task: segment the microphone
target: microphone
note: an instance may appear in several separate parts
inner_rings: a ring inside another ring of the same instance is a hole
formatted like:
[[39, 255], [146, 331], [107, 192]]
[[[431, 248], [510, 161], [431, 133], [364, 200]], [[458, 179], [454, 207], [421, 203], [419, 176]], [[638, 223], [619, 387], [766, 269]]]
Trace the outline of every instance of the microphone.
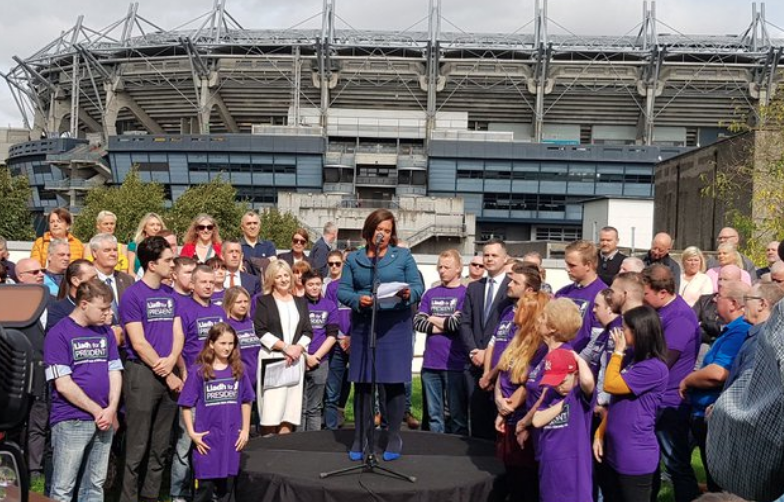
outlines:
[[374, 241], [375, 246], [379, 246], [383, 240], [385, 238], [384, 237], [383, 233], [380, 232], [376, 234]]

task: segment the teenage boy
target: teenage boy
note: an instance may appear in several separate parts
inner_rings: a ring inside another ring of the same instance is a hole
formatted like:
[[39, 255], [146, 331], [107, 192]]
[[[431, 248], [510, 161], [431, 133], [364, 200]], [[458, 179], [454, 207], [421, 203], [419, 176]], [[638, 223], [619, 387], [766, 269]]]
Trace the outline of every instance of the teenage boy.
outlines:
[[313, 337], [308, 347], [308, 352], [306, 356], [306, 366], [302, 423], [304, 431], [321, 430], [325, 391], [329, 372], [329, 356], [335, 344], [339, 330], [338, 321], [338, 308], [334, 301], [323, 296], [322, 291], [323, 282], [320, 272], [313, 270], [304, 272], [302, 276], [313, 333]]

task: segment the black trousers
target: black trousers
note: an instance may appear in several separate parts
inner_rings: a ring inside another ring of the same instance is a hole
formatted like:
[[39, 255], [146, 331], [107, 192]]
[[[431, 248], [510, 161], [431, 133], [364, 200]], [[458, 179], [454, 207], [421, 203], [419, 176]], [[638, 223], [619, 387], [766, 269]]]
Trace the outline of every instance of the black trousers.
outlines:
[[604, 500], [607, 502], [632, 502], [645, 501], [650, 500], [654, 473], [641, 475], [625, 475], [619, 473], [607, 465], [604, 465], [604, 471], [606, 483], [604, 487]]
[[478, 383], [482, 375], [482, 368], [472, 367], [463, 371], [464, 375], [468, 394], [469, 420], [470, 437], [492, 440], [496, 439], [495, 422], [497, 411], [493, 398], [492, 392], [482, 390]]
[[194, 502], [213, 502], [215, 499], [218, 502], [229, 502], [234, 500], [234, 477], [220, 479], [209, 479], [197, 480], [195, 492]]
[[[121, 497], [120, 502], [133, 502], [151, 500], [158, 501], [164, 469], [169, 458], [171, 431], [176, 419], [178, 407], [174, 394], [169, 389], [164, 380], [156, 376], [148, 366], [129, 360], [125, 366], [123, 389], [126, 408], [126, 452]], [[147, 457], [147, 465], [142, 464]]]
[[[387, 434], [388, 442], [385, 450], [396, 453], [400, 453], [402, 446], [400, 431], [401, 425], [405, 412], [405, 385], [401, 383], [377, 384], [384, 389], [383, 398], [385, 402], [385, 408], [388, 415]], [[355, 436], [351, 451], [364, 451], [364, 445], [369, 442], [369, 436], [374, 427], [374, 415], [373, 410], [374, 398], [371, 394], [371, 383], [354, 383], [354, 402], [356, 418]], [[370, 446], [375, 448], [375, 444]]]

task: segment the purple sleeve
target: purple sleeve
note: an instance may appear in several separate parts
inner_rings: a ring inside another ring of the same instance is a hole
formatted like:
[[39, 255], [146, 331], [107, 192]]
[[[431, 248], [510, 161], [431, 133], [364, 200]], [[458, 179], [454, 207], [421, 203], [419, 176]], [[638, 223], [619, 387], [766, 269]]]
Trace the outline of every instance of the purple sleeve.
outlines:
[[621, 374], [623, 380], [636, 397], [661, 385], [663, 374], [666, 370], [666, 365], [662, 362], [658, 365], [655, 360], [650, 359], [633, 365], [627, 370]]
[[107, 360], [112, 361], [120, 360], [120, 358], [116, 339], [113, 331], [108, 326], [106, 329], [107, 333], [109, 353], [108, 351], [109, 359]]
[[255, 399], [255, 393], [249, 377], [248, 378], [247, 372], [243, 372], [241, 386], [242, 390], [241, 403], [252, 403]]
[[72, 362], [66, 341], [64, 340], [61, 329], [54, 329], [45, 337], [44, 348], [44, 363], [48, 366], [53, 366], [57, 365], [70, 366]]
[[203, 379], [200, 371], [197, 366], [193, 365], [188, 373], [189, 376], [186, 380], [178, 401], [178, 405], [182, 407], [192, 408], [195, 407], [199, 399], [203, 385]]
[[139, 302], [134, 290], [126, 292], [126, 293], [121, 300], [119, 308], [123, 325], [133, 322], [142, 322], [144, 319], [144, 314], [141, 307], [142, 302]]
[[419, 306], [419, 312], [426, 314], [429, 316], [431, 315], [430, 298], [432, 289], [431, 289], [424, 293], [421, 299]]
[[330, 302], [328, 309], [328, 315], [326, 325], [333, 325], [338, 326], [339, 324], [338, 309], [336, 303]]

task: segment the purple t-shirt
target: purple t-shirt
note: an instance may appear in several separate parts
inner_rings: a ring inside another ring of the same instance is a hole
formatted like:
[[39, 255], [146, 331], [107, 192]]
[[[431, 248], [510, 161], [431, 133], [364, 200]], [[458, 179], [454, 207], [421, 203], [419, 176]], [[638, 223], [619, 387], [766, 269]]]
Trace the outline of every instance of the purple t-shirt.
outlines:
[[[167, 357], [171, 354], [173, 343], [173, 325], [175, 317], [179, 316], [177, 309], [173, 290], [169, 286], [162, 285], [157, 289], [152, 288], [142, 281], [138, 281], [126, 289], [119, 306], [123, 327], [129, 323], [140, 322], [144, 333], [144, 337], [160, 357]], [[133, 348], [128, 336], [125, 343], [129, 360], [139, 359]]]
[[667, 349], [673, 351], [679, 351], [680, 355], [678, 359], [669, 370], [669, 379], [666, 392], [662, 398], [662, 408], [679, 407], [683, 402], [678, 392], [680, 382], [694, 369], [699, 349], [700, 341], [699, 323], [694, 312], [681, 297], [677, 296], [673, 301], [657, 310], [661, 319]]
[[[427, 335], [422, 367], [426, 369], [444, 371], [442, 370], [462, 371], [468, 359], [466, 352], [458, 332], [454, 333], [435, 333]], [[448, 318], [462, 311], [466, 292], [466, 286], [462, 285], [452, 288], [441, 285], [430, 289], [423, 294], [418, 311], [427, 315], [442, 318]]]
[[327, 326], [333, 326], [337, 327], [338, 321], [338, 314], [337, 305], [331, 300], [322, 297], [315, 302], [308, 299], [307, 303], [309, 311], [309, 315], [313, 331], [312, 339], [308, 347], [308, 355], [314, 355], [327, 339]]
[[195, 408], [195, 416], [194, 431], [199, 432], [210, 431], [203, 439], [210, 449], [204, 456], [194, 448], [192, 458], [195, 479], [219, 479], [237, 475], [239, 471], [240, 452], [235, 451], [235, 445], [242, 427], [242, 403], [252, 403], [256, 397], [247, 374], [243, 373], [239, 381], [233, 377], [230, 367], [214, 371], [215, 378], [208, 381], [204, 380], [200, 367], [195, 366], [189, 369], [189, 376], [180, 395], [178, 404], [182, 407]]
[[556, 298], [569, 298], [576, 304], [580, 311], [583, 321], [582, 325], [575, 338], [571, 343], [575, 350], [580, 353], [590, 340], [591, 331], [595, 328], [600, 329], [602, 328], [601, 324], [595, 316], [593, 312], [594, 300], [597, 294], [608, 287], [598, 276], [592, 283], [586, 286], [581, 286], [575, 283], [566, 286], [560, 289], [555, 295]]
[[245, 371], [255, 388], [258, 363], [258, 357], [261, 346], [260, 338], [256, 335], [252, 317], [246, 316], [244, 320], [239, 321], [227, 316], [226, 320], [236, 331], [239, 341], [241, 359], [245, 367]]
[[214, 292], [211, 298], [211, 302], [214, 304], [218, 306], [222, 306], [224, 297], [225, 295], [225, 290], [220, 290], [222, 291], [218, 291]]
[[337, 294], [339, 288], [340, 280], [333, 280], [327, 285], [325, 298], [329, 299], [338, 305], [338, 322], [339, 332], [338, 337], [339, 339], [349, 335], [351, 326], [351, 308], [343, 303], [339, 302]]
[[[69, 375], [75, 384], [92, 400], [104, 409], [109, 403], [110, 381], [109, 372], [122, 369], [115, 337], [109, 326], [79, 326], [69, 315], [54, 326], [46, 336], [44, 344], [44, 362], [46, 366], [46, 377], [48, 381], [53, 381], [60, 377]], [[68, 420], [94, 421], [94, 416], [71, 403], [57, 391], [56, 386], [52, 384], [52, 399], [49, 420], [50, 426]]]
[[641, 475], [653, 473], [659, 464], [660, 454], [659, 446], [655, 433], [655, 424], [657, 412], [667, 388], [668, 376], [669, 371], [665, 363], [659, 359], [653, 358], [628, 365], [621, 372], [622, 378], [633, 394], [611, 396], [606, 434], [606, 461], [615, 471], [625, 475]]
[[500, 360], [501, 356], [515, 335], [516, 331], [516, 326], [514, 323], [514, 319], [516, 312], [516, 307], [513, 305], [506, 308], [502, 314], [493, 336], [493, 351], [491, 361], [491, 368], [495, 368]]
[[578, 383], [566, 397], [562, 396], [552, 389], [548, 389], [547, 395], [538, 410], [543, 410], [557, 404], [560, 400], [564, 400], [563, 411], [548, 424], [540, 429], [535, 452], [539, 465], [540, 502], [559, 502], [567, 500], [571, 502], [592, 502], [592, 452], [590, 438], [590, 418], [592, 413], [591, 398], [583, 393]]
[[184, 343], [182, 353], [182, 357], [187, 368], [189, 368], [195, 363], [196, 359], [203, 348], [209, 332], [214, 325], [225, 320], [226, 316], [225, 311], [220, 307], [212, 303], [206, 306], [202, 305], [192, 298], [183, 300], [178, 305], [179, 310], [178, 313], [181, 319], [184, 336]]
[[610, 334], [613, 329], [622, 327], [622, 317], [618, 316], [610, 322], [604, 330], [590, 343], [583, 350], [580, 355], [587, 363], [593, 374], [595, 380], [598, 384], [598, 378], [601, 368], [605, 366], [612, 355], [614, 348], [614, 343]]
[[[505, 370], [501, 370], [498, 376], [501, 394], [505, 398], [511, 397], [518, 388], [524, 384], [512, 382], [510, 373]], [[529, 364], [529, 376], [531, 370], [539, 365], [547, 353], [547, 347], [542, 345], [535, 353]], [[529, 409], [524, 401], [523, 404], [514, 411], [507, 419], [507, 423], [511, 423], [516, 424], [527, 412]]]

